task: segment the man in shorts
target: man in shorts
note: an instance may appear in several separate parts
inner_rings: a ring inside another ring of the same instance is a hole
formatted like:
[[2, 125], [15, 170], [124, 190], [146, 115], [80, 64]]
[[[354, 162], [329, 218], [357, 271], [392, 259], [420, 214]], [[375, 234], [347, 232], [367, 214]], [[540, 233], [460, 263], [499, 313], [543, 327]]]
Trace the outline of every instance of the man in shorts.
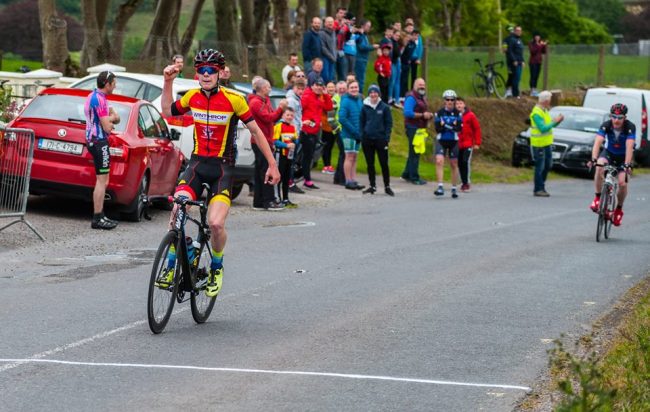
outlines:
[[[620, 226], [623, 216], [623, 206], [627, 193], [628, 186], [627, 182], [631, 169], [635, 144], [636, 134], [635, 125], [626, 118], [628, 109], [624, 104], [618, 103], [612, 106], [610, 110], [610, 119], [602, 124], [597, 133], [592, 150], [592, 165], [595, 163], [601, 166], [611, 164], [622, 169], [626, 172], [618, 174], [619, 184], [617, 206], [612, 217], [612, 223], [616, 226]], [[595, 187], [595, 197], [590, 206], [594, 212], [598, 213], [602, 186], [605, 170], [601, 167], [595, 171], [594, 181]], [[599, 151], [604, 144], [604, 150]]]
[[444, 161], [446, 153], [449, 157], [452, 181], [451, 194], [452, 198], [458, 198], [457, 187], [459, 180], [458, 155], [459, 151], [458, 146], [458, 134], [462, 129], [462, 114], [455, 108], [456, 94], [454, 90], [447, 90], [442, 94], [445, 101], [444, 106], [435, 115], [434, 125], [437, 132], [436, 147], [436, 171], [438, 182], [438, 188], [433, 192], [437, 196], [444, 196], [443, 179]]
[[106, 96], [112, 94], [116, 86], [116, 77], [111, 71], [102, 71], [97, 78], [97, 88], [92, 91], [86, 100], [84, 110], [86, 121], [86, 139], [87, 149], [93, 158], [96, 176], [96, 182], [93, 193], [93, 215], [91, 226], [94, 229], [112, 230], [117, 226], [118, 222], [105, 216], [103, 211], [104, 197], [109, 180], [110, 166], [110, 159], [108, 137], [116, 124], [120, 122], [119, 116], [107, 103]]
[[[230, 207], [236, 150], [235, 141], [238, 121], [241, 120], [247, 127], [269, 165], [263, 181], [255, 184], [277, 184], [280, 179], [280, 174], [274, 157], [263, 133], [255, 122], [244, 97], [240, 94], [219, 85], [219, 73], [225, 68], [225, 58], [221, 52], [211, 49], [205, 49], [198, 52], [194, 59], [194, 65], [201, 88], [189, 90], [181, 99], [174, 102], [172, 92], [173, 79], [179, 74], [175, 65], [168, 66], [163, 70], [164, 80], [161, 104], [163, 114], [167, 117], [191, 113], [194, 120], [194, 147], [188, 166], [181, 176], [175, 193], [176, 197], [184, 196], [196, 200], [202, 195], [204, 182], [210, 185], [208, 196], [208, 221], [211, 231], [211, 254], [212, 258], [206, 292], [208, 297], [216, 297], [221, 288], [223, 273], [223, 253], [227, 238], [225, 223]], [[168, 262], [175, 264], [175, 249], [170, 247]], [[170, 218], [170, 227], [173, 222], [177, 208], [176, 206]], [[173, 280], [173, 270], [168, 273]]]

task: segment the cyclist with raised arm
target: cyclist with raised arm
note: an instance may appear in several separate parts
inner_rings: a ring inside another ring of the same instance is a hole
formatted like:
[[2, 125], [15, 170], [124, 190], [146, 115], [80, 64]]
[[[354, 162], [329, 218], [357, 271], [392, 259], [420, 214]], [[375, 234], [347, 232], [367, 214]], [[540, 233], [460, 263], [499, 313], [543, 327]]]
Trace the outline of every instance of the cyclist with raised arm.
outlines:
[[[189, 90], [181, 99], [174, 101], [172, 95], [173, 80], [178, 76], [177, 67], [172, 65], [166, 67], [163, 72], [164, 80], [161, 102], [163, 114], [167, 117], [180, 115], [191, 112], [194, 122], [194, 147], [187, 168], [180, 177], [175, 192], [176, 197], [184, 196], [195, 200], [202, 195], [204, 182], [210, 185], [208, 196], [208, 222], [211, 232], [211, 251], [212, 259], [206, 291], [206, 296], [215, 297], [221, 289], [223, 273], [223, 253], [227, 238], [225, 223], [230, 207], [234, 168], [236, 153], [235, 139], [239, 120], [244, 122], [268, 163], [264, 184], [277, 184], [280, 179], [277, 164], [262, 132], [255, 122], [244, 97], [228, 89], [219, 87], [219, 71], [225, 67], [225, 57], [221, 52], [211, 49], [205, 49], [198, 52], [194, 59], [194, 65], [201, 88]], [[175, 248], [171, 246], [168, 258], [170, 268], [175, 268]], [[173, 270], [170, 270], [165, 281], [171, 282], [173, 278]], [[172, 225], [178, 205], [171, 214], [170, 225]]]
[[[596, 164], [602, 166], [608, 164], [624, 169], [625, 173], [619, 173], [618, 203], [612, 217], [612, 225], [620, 226], [623, 216], [623, 204], [627, 194], [627, 177], [631, 170], [636, 134], [636, 127], [632, 122], [626, 119], [627, 108], [624, 104], [618, 103], [612, 106], [610, 110], [610, 120], [604, 122], [598, 130], [592, 151], [592, 161], [590, 165]], [[601, 190], [604, 177], [604, 170], [601, 166], [595, 172], [594, 180], [595, 184], [595, 197], [590, 206], [593, 211], [598, 213], [600, 202]], [[604, 143], [604, 150], [600, 150]]]

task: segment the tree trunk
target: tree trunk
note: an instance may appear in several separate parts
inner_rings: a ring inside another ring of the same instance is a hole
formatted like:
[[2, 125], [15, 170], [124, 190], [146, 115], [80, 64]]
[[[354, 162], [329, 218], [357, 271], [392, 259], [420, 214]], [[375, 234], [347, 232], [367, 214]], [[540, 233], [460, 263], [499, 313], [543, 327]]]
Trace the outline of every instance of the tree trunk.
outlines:
[[178, 29], [181, 11], [181, 0], [176, 1], [176, 7], [168, 28], [168, 33], [167, 37], [170, 45], [170, 52], [167, 57], [170, 58], [175, 54], [180, 53], [179, 31]]
[[293, 43], [297, 45], [297, 51], [301, 51], [301, 43], [303, 34], [306, 29], [310, 25], [306, 25], [306, 5], [304, 4], [304, 0], [299, 0], [298, 5], [296, 11], [296, 15], [295, 22], [293, 30]]
[[270, 13], [270, 3], [265, 0], [254, 0], [254, 13], [255, 23], [249, 56], [249, 62], [250, 72], [254, 74], [264, 74], [266, 71], [266, 52], [264, 44], [267, 31], [266, 26]]
[[354, 14], [356, 18], [357, 23], [359, 20], [364, 18], [364, 0], [357, 0], [356, 3], [356, 8]]
[[217, 43], [216, 48], [220, 50], [225, 55], [227, 60], [237, 64], [241, 61], [239, 54], [240, 48], [240, 43], [238, 35], [239, 31], [236, 24], [237, 14], [236, 4], [230, 0], [213, 0], [216, 15]]
[[278, 38], [278, 51], [282, 59], [294, 50], [294, 36], [292, 35], [289, 18], [289, 9], [287, 0], [272, 0], [274, 12], [274, 28]]
[[101, 44], [100, 48], [98, 52], [98, 56], [99, 60], [103, 61], [107, 61], [111, 55], [111, 46], [109, 41], [107, 28], [106, 26], [106, 22], [108, 14], [110, 1], [108, 0], [95, 0], [96, 4], [96, 13], [97, 23], [98, 29], [101, 35]]
[[[150, 61], [158, 56], [158, 60], [162, 55], [166, 59], [172, 55], [172, 45], [168, 37], [173, 26], [173, 19], [178, 19], [178, 4], [181, 0], [159, 0], [151, 30], [140, 55], [141, 60]], [[160, 63], [156, 61], [156, 66]]]
[[254, 29], [253, 4], [253, 0], [239, 0], [241, 19], [240, 27], [240, 31], [242, 35], [241, 39], [245, 47], [251, 43], [253, 35]]
[[455, 5], [455, 9], [453, 15], [453, 23], [454, 31], [455, 35], [460, 33], [462, 18], [462, 4], [459, 3]]
[[440, 0], [442, 7], [442, 12], [443, 28], [442, 26], [443, 33], [443, 37], [448, 41], [450, 40], [452, 35], [451, 18], [451, 12], [449, 9], [448, 0]]
[[99, 51], [102, 45], [101, 36], [97, 21], [96, 6], [95, 0], [81, 0], [81, 10], [83, 18], [84, 30], [84, 40], [82, 48], [80, 65], [82, 69], [99, 64]]
[[421, 14], [415, 1], [406, 1], [402, 3], [404, 6], [404, 16], [402, 17], [408, 18], [412, 18], [416, 27], [421, 27], [421, 18], [420, 14]]
[[205, 0], [197, 0], [194, 5], [190, 22], [184, 32], [182, 39], [180, 43], [180, 52], [184, 57], [188, 54], [192, 44], [195, 34], [198, 23], [199, 18], [205, 2]]
[[315, 17], [320, 17], [320, 1], [318, 0], [307, 0], [305, 1], [306, 7], [306, 19], [307, 19], [306, 23], [306, 27], [309, 27], [311, 23], [312, 18]]
[[125, 31], [129, 20], [136, 11], [142, 0], [127, 0], [119, 6], [113, 27], [110, 54], [110, 58], [114, 61], [120, 63], [122, 62], [122, 55]]
[[38, 3], [42, 42], [43, 46], [43, 60], [45, 68], [63, 73], [65, 73], [66, 66], [65, 61], [69, 54], [67, 42], [67, 23], [63, 18], [59, 17], [56, 11], [55, 0], [39, 0]]

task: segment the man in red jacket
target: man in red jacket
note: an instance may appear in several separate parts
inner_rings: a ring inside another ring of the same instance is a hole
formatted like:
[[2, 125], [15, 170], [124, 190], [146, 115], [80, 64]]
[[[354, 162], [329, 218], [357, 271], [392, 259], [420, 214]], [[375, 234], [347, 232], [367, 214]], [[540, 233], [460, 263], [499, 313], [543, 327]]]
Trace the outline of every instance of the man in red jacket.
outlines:
[[[254, 92], [248, 95], [248, 102], [251, 113], [257, 124], [263, 133], [270, 148], [274, 150], [273, 133], [274, 124], [281, 118], [283, 110], [287, 107], [288, 103], [285, 99], [281, 100], [277, 109], [273, 109], [269, 97], [271, 86], [268, 80], [259, 77], [254, 79], [253, 86]], [[264, 180], [264, 172], [268, 167], [266, 159], [263, 155], [261, 150], [253, 139], [251, 139], [251, 144], [255, 157], [255, 178], [253, 208], [256, 210], [267, 210], [271, 211], [282, 210], [283, 206], [276, 201], [274, 186], [262, 183]]]
[[470, 180], [472, 151], [479, 148], [481, 144], [481, 130], [479, 122], [475, 114], [466, 106], [465, 102], [461, 97], [457, 97], [456, 102], [456, 109], [462, 114], [462, 131], [458, 134], [459, 140], [459, 145], [458, 164], [462, 183], [461, 188], [461, 192], [470, 192]]
[[311, 170], [315, 145], [319, 136], [321, 125], [321, 120], [324, 114], [333, 109], [333, 103], [330, 95], [323, 92], [325, 88], [325, 84], [322, 78], [317, 78], [310, 87], [306, 89], [301, 98], [301, 103], [303, 110], [302, 115], [303, 125], [300, 134], [300, 142], [302, 146], [302, 168], [304, 179], [303, 186], [309, 189], [318, 189], [311, 179]]

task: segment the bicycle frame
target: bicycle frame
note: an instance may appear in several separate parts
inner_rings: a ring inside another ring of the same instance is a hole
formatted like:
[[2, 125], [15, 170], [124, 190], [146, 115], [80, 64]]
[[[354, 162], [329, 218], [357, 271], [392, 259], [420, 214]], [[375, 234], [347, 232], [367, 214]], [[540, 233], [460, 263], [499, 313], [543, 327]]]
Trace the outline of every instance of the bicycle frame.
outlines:
[[[174, 198], [173, 202], [178, 204], [173, 231], [177, 233], [177, 254], [181, 260], [181, 284], [179, 282], [178, 303], [186, 302], [185, 296], [185, 292], [198, 293], [195, 287], [196, 283], [196, 277], [195, 268], [190, 267], [189, 254], [187, 244], [185, 240], [186, 237], [185, 226], [188, 221], [192, 222], [198, 226], [198, 236], [196, 240], [201, 244], [201, 248], [195, 251], [195, 256], [200, 256], [202, 250], [208, 243], [210, 236], [209, 227], [207, 223], [207, 206], [202, 202], [196, 202], [185, 199]], [[195, 205], [200, 207], [201, 216], [200, 221], [190, 216], [187, 210], [187, 205]], [[189, 277], [184, 275], [189, 273]]]

